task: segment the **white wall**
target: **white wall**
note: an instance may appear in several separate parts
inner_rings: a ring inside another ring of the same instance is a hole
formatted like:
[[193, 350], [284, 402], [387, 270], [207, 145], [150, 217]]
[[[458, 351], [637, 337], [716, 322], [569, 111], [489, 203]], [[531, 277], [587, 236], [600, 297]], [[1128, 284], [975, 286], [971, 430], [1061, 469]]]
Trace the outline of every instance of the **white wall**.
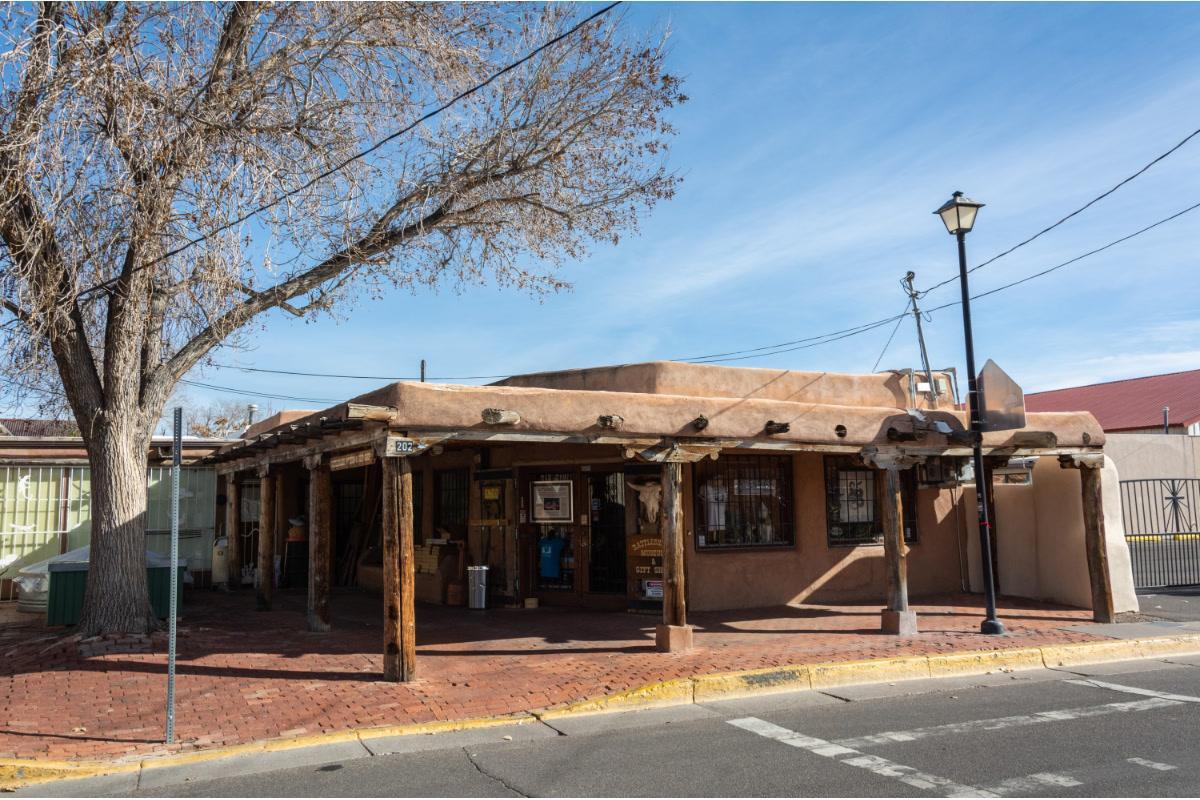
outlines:
[[1127, 480], [1161, 478], [1200, 478], [1200, 437], [1157, 434], [1127, 434], [1115, 433], [1106, 435], [1105, 452], [1114, 462], [1122, 478]]
[[[1062, 468], [1053, 456], [1038, 459], [1030, 485], [994, 485], [1000, 593], [1090, 609], [1091, 596], [1084, 537], [1080, 470]], [[1121, 516], [1119, 478], [1115, 464], [1108, 458], [1102, 473], [1103, 504], [1110, 575], [1116, 612], [1136, 611], [1138, 607]], [[978, 536], [975, 526], [975, 491], [968, 487], [963, 495], [963, 514], [969, 518], [967, 537], [970, 590], [981, 593], [983, 585]]]

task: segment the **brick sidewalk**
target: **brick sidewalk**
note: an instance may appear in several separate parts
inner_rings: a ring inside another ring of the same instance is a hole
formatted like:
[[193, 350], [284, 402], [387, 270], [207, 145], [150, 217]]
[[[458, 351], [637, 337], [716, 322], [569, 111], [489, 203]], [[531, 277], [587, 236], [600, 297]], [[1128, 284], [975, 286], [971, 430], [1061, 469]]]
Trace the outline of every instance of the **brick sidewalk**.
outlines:
[[[982, 614], [973, 597], [941, 598], [918, 604], [922, 634], [906, 640], [878, 634], [879, 605], [782, 607], [755, 611], [694, 614], [697, 650], [686, 654], [659, 654], [652, 649], [654, 617], [608, 612], [500, 609], [485, 611], [418, 606], [418, 681], [405, 685], [381, 682], [381, 601], [355, 592], [338, 593], [332, 600], [334, 632], [316, 635], [305, 631], [304, 596], [281, 592], [273, 613], [255, 613], [253, 595], [197, 591], [187, 594], [179, 639], [176, 751], [356, 728], [512, 713], [597, 697], [670, 678], [805, 662], [848, 660], [986, 649], [996, 642], [974, 634]], [[0, 616], [0, 757], [66, 759], [121, 758], [169, 751], [161, 744], [165, 697], [165, 637], [157, 634], [152, 641], [89, 642], [35, 625], [6, 610]], [[1089, 611], [1008, 602], [1000, 612], [1011, 633], [1002, 641], [1005, 648], [1095, 640], [1103, 637], [1061, 629], [1090, 619]]]

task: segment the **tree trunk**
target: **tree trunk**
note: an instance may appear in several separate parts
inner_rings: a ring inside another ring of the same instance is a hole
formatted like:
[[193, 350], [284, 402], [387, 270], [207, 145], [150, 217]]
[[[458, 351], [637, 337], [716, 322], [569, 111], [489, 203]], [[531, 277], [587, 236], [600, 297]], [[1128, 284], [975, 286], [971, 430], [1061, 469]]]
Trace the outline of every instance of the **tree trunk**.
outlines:
[[87, 443], [91, 468], [91, 503], [92, 521], [90, 563], [79, 632], [85, 636], [107, 633], [146, 633], [160, 626], [152, 611], [147, 587], [146, 560], [147, 461], [148, 435], [136, 421], [124, 419], [114, 424], [106, 420], [98, 420]]

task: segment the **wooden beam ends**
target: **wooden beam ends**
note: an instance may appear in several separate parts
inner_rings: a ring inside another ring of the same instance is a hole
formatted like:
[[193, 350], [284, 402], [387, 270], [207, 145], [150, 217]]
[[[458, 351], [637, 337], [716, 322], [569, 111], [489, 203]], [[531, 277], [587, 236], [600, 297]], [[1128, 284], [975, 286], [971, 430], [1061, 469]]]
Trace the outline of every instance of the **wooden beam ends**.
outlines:
[[394, 407], [369, 405], [354, 403], [346, 403], [346, 420], [376, 421], [386, 422], [391, 420], [396, 411]]
[[484, 408], [481, 414], [481, 417], [484, 423], [491, 425], [513, 425], [518, 424], [521, 420], [521, 416], [518, 412], [510, 410], [494, 408]]

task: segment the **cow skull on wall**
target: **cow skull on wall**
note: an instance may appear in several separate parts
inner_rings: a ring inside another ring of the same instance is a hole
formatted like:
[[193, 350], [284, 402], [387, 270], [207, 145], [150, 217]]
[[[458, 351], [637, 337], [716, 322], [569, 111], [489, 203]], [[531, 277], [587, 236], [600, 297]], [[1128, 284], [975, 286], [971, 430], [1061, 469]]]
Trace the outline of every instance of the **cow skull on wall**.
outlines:
[[657, 521], [661, 505], [662, 495], [662, 486], [660, 482], [651, 482], [641, 483], [627, 482], [628, 487], [637, 493], [643, 522], [652, 523]]

